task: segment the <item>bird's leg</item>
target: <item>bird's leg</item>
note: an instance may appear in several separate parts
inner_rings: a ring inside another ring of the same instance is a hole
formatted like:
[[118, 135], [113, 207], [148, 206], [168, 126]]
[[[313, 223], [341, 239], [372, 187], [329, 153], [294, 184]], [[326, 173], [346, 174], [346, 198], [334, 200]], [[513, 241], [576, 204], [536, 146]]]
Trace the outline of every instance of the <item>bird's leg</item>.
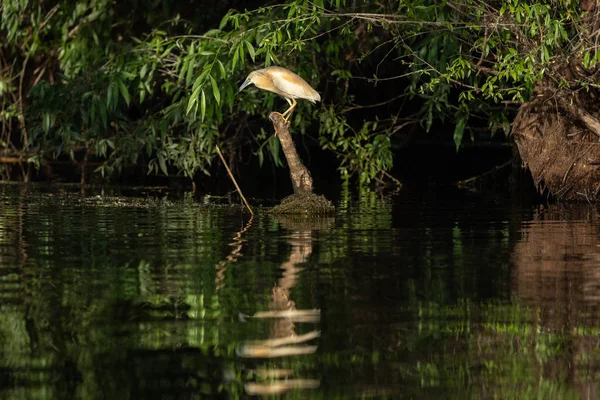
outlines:
[[276, 113], [279, 115], [283, 118], [286, 123], [289, 123], [289, 121], [287, 117], [286, 117], [295, 106], [296, 104], [295, 98], [293, 101], [286, 97], [285, 99], [288, 103], [291, 106], [283, 113]]
[[[296, 106], [297, 105], [297, 101], [294, 99], [293, 98], [291, 102], [290, 100], [286, 98], [286, 99], [290, 105], [290, 106], [282, 115], [287, 117], [287, 116], [291, 115], [291, 114], [293, 110]], [[287, 121], [287, 118], [286, 119]]]
[[[296, 105], [297, 103], [295, 99], [293, 99], [293, 104], [292, 101], [290, 99], [286, 98], [285, 97], [286, 101], [290, 104], [290, 106], [283, 114], [278, 112], [276, 112], [277, 114], [281, 116], [284, 121], [288, 124], [290, 123], [286, 115], [289, 115], [290, 113]], [[274, 135], [277, 136], [277, 132], [276, 131]]]
[[[284, 114], [277, 112], [274, 111], [273, 113], [277, 114], [284, 120], [286, 124], [289, 124], [289, 121], [285, 118]], [[275, 131], [274, 134], [274, 136], [277, 136], [277, 131]]]

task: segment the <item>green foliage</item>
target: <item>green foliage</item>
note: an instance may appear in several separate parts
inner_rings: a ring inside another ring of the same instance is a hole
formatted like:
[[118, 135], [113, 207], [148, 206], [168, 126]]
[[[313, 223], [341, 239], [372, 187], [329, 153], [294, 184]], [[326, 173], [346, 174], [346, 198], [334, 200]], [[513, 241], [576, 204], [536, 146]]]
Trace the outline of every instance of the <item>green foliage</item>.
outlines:
[[[303, 49], [303, 41], [283, 34], [285, 30], [303, 31], [304, 36], [316, 34], [317, 8], [295, 20], [294, 15], [306, 10], [298, 5], [257, 10], [264, 18], [252, 21], [247, 14], [229, 13], [223, 18], [219, 29], [208, 30], [202, 35], [191, 34], [198, 29], [178, 18], [163, 21], [160, 27], [125, 39], [120, 33], [115, 41], [113, 25], [124, 25], [130, 21], [119, 19], [111, 2], [82, 2], [77, 2], [71, 14], [59, 11], [72, 9], [64, 2], [46, 13], [48, 35], [54, 35], [59, 39], [47, 42], [45, 49], [30, 49], [20, 54], [25, 60], [40, 50], [47, 58], [45, 62], [58, 64], [58, 70], [48, 79], [41, 79], [30, 89], [30, 103], [23, 116], [31, 133], [29, 138], [24, 137], [23, 150], [33, 145], [37, 159], [56, 158], [66, 154], [75, 159], [77, 151], [83, 150], [105, 161], [99, 169], [103, 174], [119, 171], [126, 165], [146, 158], [150, 173], [169, 173], [169, 166], [192, 177], [197, 170], [208, 172], [215, 143], [229, 138], [225, 123], [240, 123], [243, 113], [267, 115], [269, 110], [276, 108], [273, 95], [266, 100], [270, 107], [264, 107], [257, 93], [235, 97], [236, 85], [250, 69], [249, 62], [280, 63], [279, 54], [286, 51]], [[6, 2], [13, 8], [3, 14], [3, 25], [16, 53], [23, 42], [38, 41], [38, 36], [19, 37], [27, 21], [20, 19], [21, 14], [34, 13], [29, 2]], [[14, 107], [23, 101], [22, 97], [13, 99], [3, 117], [7, 120], [20, 115]], [[278, 146], [269, 145], [275, 160], [279, 160]], [[275, 20], [282, 13], [287, 14], [293, 21]], [[2, 85], [2, 91], [17, 90], [14, 86]], [[15, 135], [6, 138], [5, 147], [9, 146]], [[304, 131], [311, 121], [305, 121], [301, 127]], [[44, 13], [40, 11], [34, 14], [41, 17]]]
[[359, 171], [359, 184], [364, 185], [368, 183], [382, 171], [390, 170], [393, 164], [390, 139], [388, 134], [378, 129], [378, 121], [366, 121], [359, 131], [353, 130], [343, 117], [339, 117], [331, 106], [328, 111], [321, 114], [321, 145], [323, 149], [330, 149], [336, 153], [341, 162], [339, 169], [342, 177], [348, 178], [351, 173]]
[[[428, 21], [428, 25], [416, 25], [408, 30], [413, 40], [401, 42], [406, 48], [406, 63], [413, 72], [411, 91], [425, 97], [423, 125], [429, 131], [435, 113], [443, 113], [440, 118], [454, 114], [455, 127], [454, 140], [458, 149], [464, 139], [464, 135], [469, 119], [474, 116], [489, 121], [492, 133], [499, 127], [505, 128], [503, 117], [510, 107], [518, 106], [528, 99], [534, 86], [541, 81], [549, 71], [551, 63], [569, 54], [570, 39], [575, 33], [572, 26], [579, 22], [577, 6], [570, 2], [540, 1], [533, 3], [514, 0], [501, 3], [502, 8], [487, 7], [478, 3], [464, 2], [458, 7], [433, 3], [413, 8], [407, 7], [410, 16], [414, 19]], [[458, 100], [452, 95], [458, 91]], [[504, 105], [499, 108], [493, 104]]]
[[[150, 173], [183, 173], [190, 177], [200, 170], [208, 175], [216, 142], [224, 142], [230, 151], [249, 149], [263, 161], [266, 148], [274, 161], [280, 164], [279, 147], [263, 141], [270, 135], [258, 134], [245, 140], [251, 132], [264, 130], [269, 112], [286, 106], [277, 96], [250, 88], [237, 96], [236, 87], [248, 72], [261, 66], [284, 65], [301, 75], [321, 93], [324, 101], [316, 106], [301, 101], [291, 118], [293, 132], [319, 135], [319, 144], [339, 157], [342, 176], [357, 175], [361, 184], [368, 184], [393, 166], [391, 143], [402, 128], [418, 123], [428, 132], [440, 122], [451, 124], [457, 150], [475, 125], [486, 125], [491, 134], [500, 128], [508, 135], [510, 125], [505, 113], [528, 99], [534, 87], [550, 73], [552, 64], [571, 54], [581, 57], [586, 68], [597, 64], [600, 55], [595, 46], [580, 45], [580, 14], [575, 2], [509, 0], [498, 5], [467, 1], [451, 3], [422, 0], [400, 1], [395, 9], [373, 2], [357, 8], [343, 1], [315, 1], [297, 0], [244, 12], [231, 10], [224, 15], [201, 16], [205, 12], [170, 8], [159, 2], [138, 0], [125, 7], [106, 0], [51, 1], [2, 0], [1, 35], [4, 39], [0, 47], [4, 55], [0, 67], [1, 118], [4, 125], [0, 145], [5, 149], [17, 149], [35, 162], [66, 156], [76, 159], [82, 151], [102, 161], [99, 171], [105, 174], [117, 173], [130, 163], [145, 163]], [[565, 81], [564, 85], [586, 86], [591, 83]], [[414, 100], [409, 108], [403, 108], [406, 97]], [[244, 129], [260, 123], [261, 129]]]

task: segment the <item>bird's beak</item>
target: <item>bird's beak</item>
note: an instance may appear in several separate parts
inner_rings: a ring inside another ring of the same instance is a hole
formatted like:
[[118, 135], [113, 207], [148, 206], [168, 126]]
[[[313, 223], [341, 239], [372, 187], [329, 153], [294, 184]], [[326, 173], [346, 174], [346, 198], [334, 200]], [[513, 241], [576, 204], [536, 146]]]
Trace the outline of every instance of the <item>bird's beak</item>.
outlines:
[[250, 80], [245, 80], [241, 86], [239, 88], [237, 93], [239, 93], [252, 82], [248, 81]]

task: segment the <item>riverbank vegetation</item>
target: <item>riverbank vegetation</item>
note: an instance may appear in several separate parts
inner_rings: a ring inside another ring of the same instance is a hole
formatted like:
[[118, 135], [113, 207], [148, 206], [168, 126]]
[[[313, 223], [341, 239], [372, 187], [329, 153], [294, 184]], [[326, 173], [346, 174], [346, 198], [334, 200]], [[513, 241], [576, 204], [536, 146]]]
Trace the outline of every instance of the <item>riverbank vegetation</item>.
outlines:
[[[250, 70], [269, 65], [284, 65], [301, 75], [320, 92], [324, 101], [315, 106], [301, 102], [292, 117], [291, 129], [300, 140], [336, 156], [340, 175], [364, 185], [388, 178], [394, 161], [393, 149], [403, 146], [414, 134], [453, 140], [458, 152], [464, 143], [505, 140], [518, 113], [517, 144], [539, 187], [563, 197], [595, 197], [595, 167], [574, 165], [572, 160], [595, 160], [594, 151], [583, 147], [600, 131], [593, 109], [597, 95], [597, 65], [600, 55], [593, 39], [597, 25], [596, 10], [584, 1], [434, 1], [366, 2], [290, 0], [282, 4], [230, 1], [202, 7], [191, 1], [173, 5], [166, 1], [139, 0], [126, 3], [103, 0], [53, 1], [3, 0], [0, 27], [0, 89], [1, 101], [0, 166], [4, 179], [29, 179], [38, 171], [47, 171], [56, 162], [72, 162], [84, 180], [87, 173], [116, 178], [127, 168], [143, 166], [143, 173], [167, 175], [182, 174], [194, 180], [210, 174], [215, 160], [215, 144], [219, 143], [234, 164], [251, 157], [281, 165], [280, 147], [272, 137], [267, 115], [285, 104], [279, 97], [252, 89], [237, 95], [236, 88]], [[534, 135], [551, 137], [571, 149], [566, 153], [557, 146], [542, 150]], [[548, 159], [561, 161], [549, 172]], [[578, 132], [559, 127], [566, 122]], [[540, 151], [547, 152], [544, 159], [535, 158]]]

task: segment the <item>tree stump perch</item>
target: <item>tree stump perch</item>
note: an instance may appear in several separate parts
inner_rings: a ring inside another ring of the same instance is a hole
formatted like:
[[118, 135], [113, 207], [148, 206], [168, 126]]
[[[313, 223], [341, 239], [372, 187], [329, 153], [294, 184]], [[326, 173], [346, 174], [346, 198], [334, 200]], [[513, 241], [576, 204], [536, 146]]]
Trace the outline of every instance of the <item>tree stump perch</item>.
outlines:
[[306, 193], [312, 193], [313, 187], [312, 176], [300, 159], [297, 152], [289, 130], [289, 126], [283, 119], [279, 113], [272, 112], [269, 117], [273, 124], [275, 129], [275, 134], [279, 139], [282, 148], [286, 158], [290, 172], [290, 177], [292, 181], [293, 189], [295, 194]]
[[299, 157], [294, 143], [291, 136], [288, 125], [279, 113], [272, 112], [269, 117], [273, 124], [275, 129], [275, 135], [278, 137], [288, 165], [294, 193], [282, 200], [281, 204], [273, 208], [271, 212], [277, 214], [323, 215], [333, 213], [335, 209], [332, 203], [323, 196], [318, 196], [313, 193], [313, 182], [312, 177], [309, 171], [304, 165]]

